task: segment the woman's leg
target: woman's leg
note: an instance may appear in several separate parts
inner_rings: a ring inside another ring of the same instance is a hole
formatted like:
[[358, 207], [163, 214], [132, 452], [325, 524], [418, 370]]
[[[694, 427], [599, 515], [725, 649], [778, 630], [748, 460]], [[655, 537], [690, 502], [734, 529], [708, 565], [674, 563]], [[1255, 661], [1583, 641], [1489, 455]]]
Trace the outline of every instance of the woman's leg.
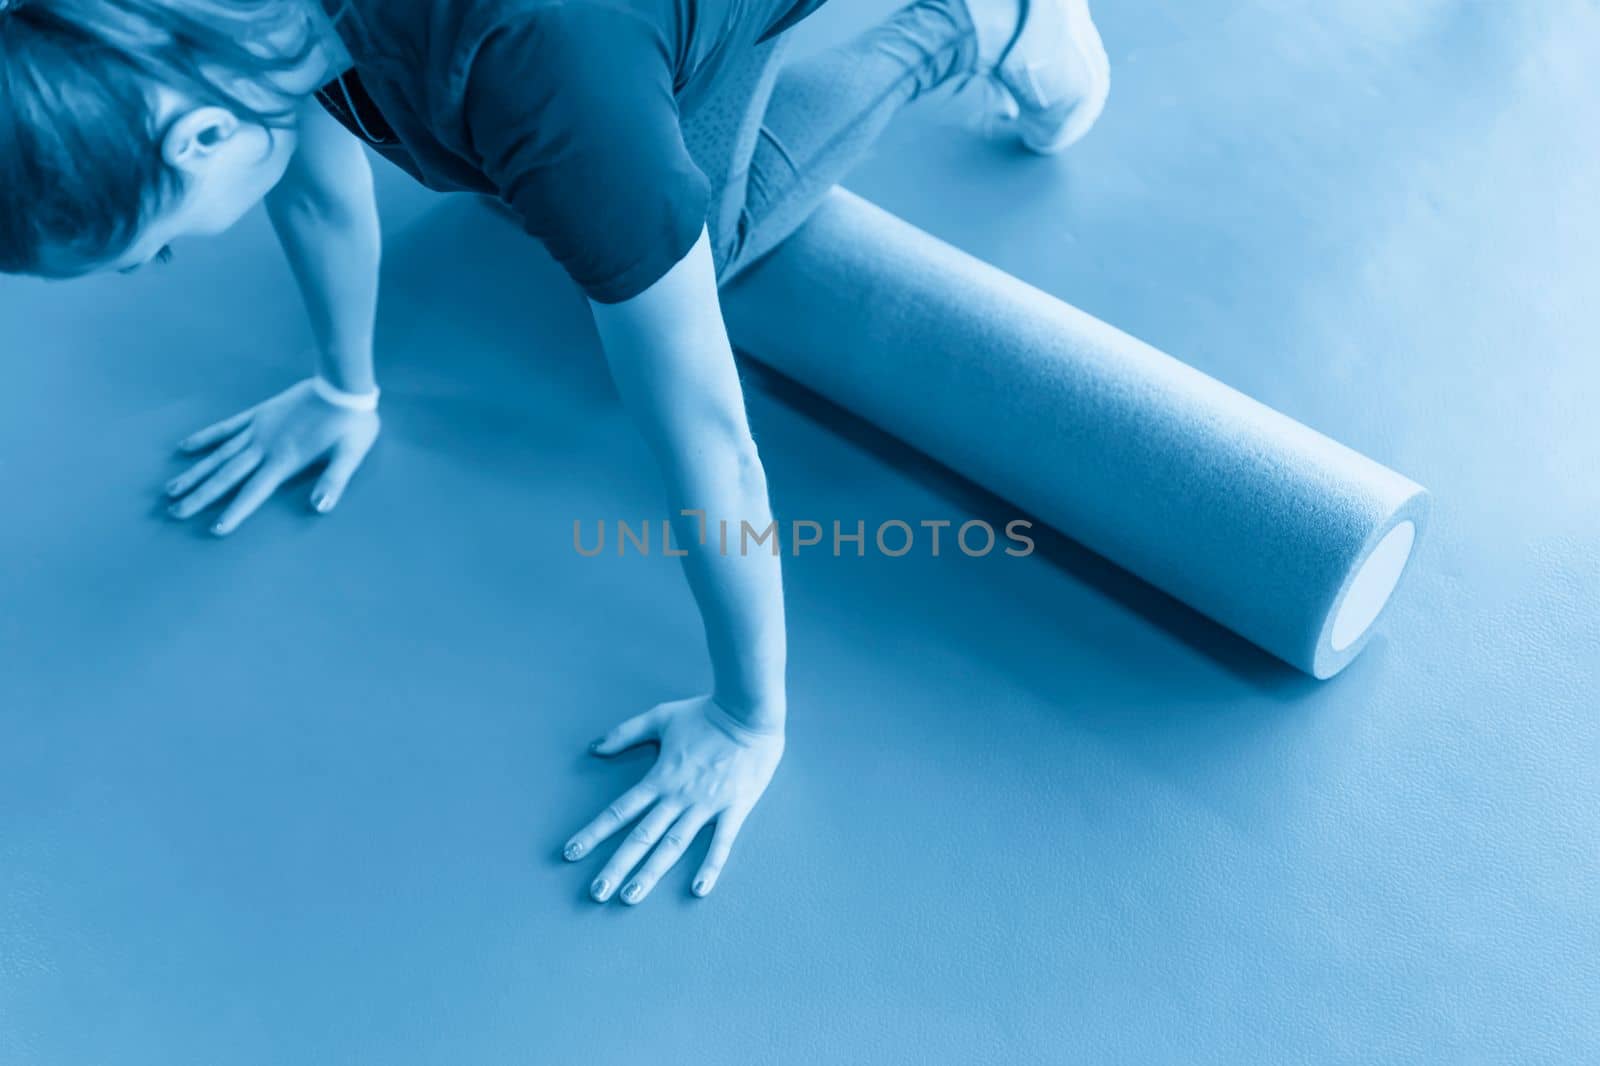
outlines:
[[718, 277], [723, 279], [742, 242], [743, 222], [751, 167], [764, 117], [782, 66], [789, 39], [785, 36], [745, 49], [740, 59], [719, 74], [716, 90], [682, 119], [684, 141], [695, 163], [711, 182], [712, 192], [708, 223]]
[[918, 0], [847, 43], [785, 66], [778, 77], [757, 136], [741, 221], [741, 241], [723, 280], [729, 280], [794, 233], [830, 191], [863, 160], [891, 120], [904, 106], [932, 91], [954, 84], [961, 85], [979, 73], [979, 40], [965, 0]]
[[783, 65], [784, 37], [756, 48], [739, 68], [725, 72], [718, 92], [684, 121], [685, 139], [697, 162], [716, 186], [711, 224], [719, 276], [725, 282], [769, 251], [800, 226], [832, 187], [859, 163], [890, 121], [906, 104], [929, 92], [978, 72], [978, 40], [965, 0], [919, 0], [847, 43], [792, 64]]

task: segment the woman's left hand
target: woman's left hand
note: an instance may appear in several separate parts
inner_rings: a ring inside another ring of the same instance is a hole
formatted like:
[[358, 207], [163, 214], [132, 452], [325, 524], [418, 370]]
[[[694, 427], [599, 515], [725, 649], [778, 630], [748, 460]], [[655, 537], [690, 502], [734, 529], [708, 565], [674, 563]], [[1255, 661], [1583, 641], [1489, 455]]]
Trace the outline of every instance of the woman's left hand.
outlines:
[[579, 860], [636, 818], [643, 815], [592, 883], [589, 894], [598, 902], [606, 902], [621, 885], [620, 898], [629, 905], [641, 902], [708, 823], [716, 823], [709, 851], [693, 883], [693, 894], [704, 897], [715, 886], [740, 827], [771, 781], [784, 749], [783, 730], [757, 731], [747, 728], [708, 696], [663, 703], [619, 725], [590, 746], [593, 753], [607, 757], [649, 740], [660, 743], [658, 759], [649, 773], [570, 839], [562, 854], [569, 861]]
[[354, 410], [333, 404], [320, 395], [312, 379], [306, 379], [253, 407], [191, 435], [178, 446], [192, 457], [210, 451], [187, 471], [167, 483], [170, 515], [184, 521], [238, 490], [212, 527], [215, 536], [228, 536], [288, 480], [325, 457], [329, 460], [311, 495], [313, 510], [324, 514], [332, 509], [379, 436], [380, 420], [376, 410]]

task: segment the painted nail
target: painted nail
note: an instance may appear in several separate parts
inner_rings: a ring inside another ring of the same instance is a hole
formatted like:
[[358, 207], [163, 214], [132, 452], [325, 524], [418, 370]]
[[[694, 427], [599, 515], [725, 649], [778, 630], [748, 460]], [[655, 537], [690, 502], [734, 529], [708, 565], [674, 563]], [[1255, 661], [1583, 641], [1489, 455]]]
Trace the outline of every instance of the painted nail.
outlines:
[[624, 901], [631, 904], [637, 902], [642, 898], [643, 892], [642, 886], [639, 883], [635, 882], [630, 884], [622, 891], [622, 897]]
[[609, 894], [610, 886], [607, 880], [603, 878], [598, 878], [591, 885], [591, 896], [598, 901], [604, 901]]
[[706, 895], [710, 887], [709, 882], [705, 879], [700, 879], [695, 882], [693, 886], [693, 890], [696, 896], [702, 897]]
[[574, 841], [567, 844], [563, 852], [564, 858], [570, 861], [575, 860], [582, 856], [584, 850], [583, 845], [579, 842]]

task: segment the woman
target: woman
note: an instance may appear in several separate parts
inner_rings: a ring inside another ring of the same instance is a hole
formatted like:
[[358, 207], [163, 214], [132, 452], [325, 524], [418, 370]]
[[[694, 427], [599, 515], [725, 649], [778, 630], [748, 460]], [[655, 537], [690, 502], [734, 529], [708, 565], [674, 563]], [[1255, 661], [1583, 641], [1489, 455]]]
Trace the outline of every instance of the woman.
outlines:
[[1058, 151], [1088, 131], [1104, 102], [1110, 72], [1085, 0], [920, 0], [855, 40], [805, 62], [783, 66], [784, 33], [824, 0], [350, 0], [331, 13], [307, 0], [0, 0], [0, 269], [58, 277], [138, 269], [186, 237], [221, 232], [263, 199], [304, 296], [319, 352], [313, 376], [183, 442], [200, 459], [168, 486], [174, 516], [186, 520], [231, 495], [212, 528], [225, 537], [291, 476], [327, 459], [310, 499], [318, 513], [333, 509], [380, 431], [373, 348], [380, 236], [362, 141], [431, 187], [498, 196], [585, 291], [620, 397], [660, 462], [690, 585], [701, 611], [715, 680], [712, 693], [661, 704], [619, 725], [591, 746], [601, 756], [650, 740], [661, 747], [655, 767], [564, 846], [574, 862], [637, 819], [590, 886], [593, 899], [639, 903], [708, 823], [716, 826], [693, 892], [711, 892], [742, 824], [768, 784], [784, 749], [785, 633], [778, 557], [696, 549], [701, 520], [770, 525], [766, 486], [718, 303], [718, 287], [791, 234], [906, 102], [950, 82], [991, 84], [1004, 130], [1037, 152]]

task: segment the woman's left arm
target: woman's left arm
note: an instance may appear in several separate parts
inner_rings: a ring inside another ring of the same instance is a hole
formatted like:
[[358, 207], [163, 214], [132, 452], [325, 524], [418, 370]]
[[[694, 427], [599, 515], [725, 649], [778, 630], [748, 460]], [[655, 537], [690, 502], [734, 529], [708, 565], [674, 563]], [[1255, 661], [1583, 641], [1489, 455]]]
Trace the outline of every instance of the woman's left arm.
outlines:
[[642, 817], [590, 887], [593, 897], [603, 902], [620, 888], [623, 902], [639, 903], [708, 823], [717, 823], [710, 849], [692, 889], [702, 897], [713, 888], [739, 828], [767, 786], [782, 754], [787, 710], [785, 688], [786, 642], [779, 549], [763, 467], [750, 431], [737, 369], [722, 317], [708, 235], [704, 231], [687, 256], [642, 294], [616, 304], [592, 302], [595, 322], [621, 399], [661, 465], [684, 569], [702, 616], [715, 684], [708, 695], [661, 704], [616, 727], [591, 747], [605, 756], [649, 740], [660, 743], [660, 755], [650, 773], [571, 839], [563, 853], [570, 860], [579, 859], [636, 818]]

